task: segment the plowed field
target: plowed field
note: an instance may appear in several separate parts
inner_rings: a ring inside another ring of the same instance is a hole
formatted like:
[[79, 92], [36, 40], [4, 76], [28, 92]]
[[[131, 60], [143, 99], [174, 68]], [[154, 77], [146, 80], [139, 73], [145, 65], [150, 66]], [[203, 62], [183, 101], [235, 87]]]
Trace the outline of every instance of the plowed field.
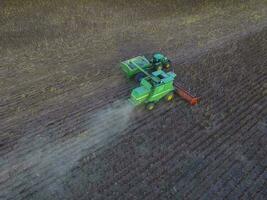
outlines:
[[[0, 148], [0, 199], [115, 199], [266, 199], [267, 161], [267, 19], [267, 6], [266, 1], [182, 1], [125, 1], [121, 0], [107, 1], [78, 1], [74, 4], [70, 1], [28, 1], [23, 3], [4, 1], [0, 5], [2, 10], [0, 22]], [[118, 66], [119, 61], [143, 54], [149, 54], [160, 50], [172, 60], [178, 81], [192, 92], [201, 96], [201, 102], [197, 106], [191, 107], [176, 96], [172, 102], [159, 102], [153, 111], [148, 111], [142, 107], [134, 108], [126, 101], [136, 84], [126, 79]]]

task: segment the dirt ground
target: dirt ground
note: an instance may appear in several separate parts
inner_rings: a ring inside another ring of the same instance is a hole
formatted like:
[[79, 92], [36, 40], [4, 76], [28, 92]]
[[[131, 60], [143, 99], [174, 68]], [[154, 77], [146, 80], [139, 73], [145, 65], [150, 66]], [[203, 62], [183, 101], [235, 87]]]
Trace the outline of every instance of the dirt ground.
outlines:
[[[17, 199], [115, 199], [264, 199], [267, 195], [267, 157], [267, 100], [267, 0], [231, 1], [197, 0], [156, 0], [136, 1], [116, 0], [109, 1], [99, 0], [58, 1], [40, 0], [11, 1], [1, 0], [0, 5], [0, 183], [0, 199], [6, 200]], [[201, 96], [201, 104], [191, 108], [177, 96], [172, 103], [161, 101], [152, 112], [141, 108], [134, 108], [126, 102], [136, 83], [127, 80], [118, 66], [119, 61], [139, 55], [148, 55], [160, 50], [173, 61], [178, 81], [192, 92]]]

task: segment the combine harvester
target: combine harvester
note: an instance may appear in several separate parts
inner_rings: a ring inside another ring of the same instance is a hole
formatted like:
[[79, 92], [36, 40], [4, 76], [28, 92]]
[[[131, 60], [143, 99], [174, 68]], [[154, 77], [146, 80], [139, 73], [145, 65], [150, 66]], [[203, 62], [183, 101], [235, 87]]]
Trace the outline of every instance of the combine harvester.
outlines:
[[174, 96], [174, 93], [178, 94], [181, 98], [187, 101], [191, 105], [195, 105], [199, 102], [199, 98], [192, 95], [179, 84], [174, 82], [176, 75], [174, 72], [170, 71], [171, 67], [171, 61], [161, 53], [155, 53], [150, 61], [144, 56], [140, 56], [121, 62], [121, 68], [125, 73], [128, 78], [135, 78], [136, 81], [140, 83], [140, 86], [132, 90], [130, 100], [131, 104], [137, 105], [146, 104], [147, 110], [152, 110], [157, 102], [164, 98], [168, 101], [172, 100]]

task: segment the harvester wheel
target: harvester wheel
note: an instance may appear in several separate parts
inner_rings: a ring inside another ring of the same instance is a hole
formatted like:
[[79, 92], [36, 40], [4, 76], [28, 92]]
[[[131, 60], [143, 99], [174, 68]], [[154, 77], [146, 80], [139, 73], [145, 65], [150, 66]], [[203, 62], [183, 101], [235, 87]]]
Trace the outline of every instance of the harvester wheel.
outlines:
[[156, 69], [157, 71], [162, 70], [162, 66], [160, 65], [159, 67], [158, 65]]
[[146, 107], [148, 110], [153, 110], [155, 105], [153, 104], [155, 103], [148, 103]]
[[166, 96], [166, 100], [169, 101], [173, 100], [174, 96], [174, 94], [172, 93], [170, 93]]
[[145, 77], [145, 74], [141, 72], [140, 72], [136, 74], [135, 77], [135, 81], [139, 83], [140, 81], [141, 83], [141, 79]]
[[169, 69], [170, 68], [170, 64], [168, 62], [165, 66], [166, 69]]

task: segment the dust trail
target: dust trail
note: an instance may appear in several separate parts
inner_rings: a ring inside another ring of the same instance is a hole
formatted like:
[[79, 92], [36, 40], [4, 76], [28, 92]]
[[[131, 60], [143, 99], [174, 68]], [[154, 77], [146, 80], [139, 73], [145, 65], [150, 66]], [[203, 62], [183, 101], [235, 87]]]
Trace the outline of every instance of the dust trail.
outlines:
[[[53, 184], [46, 185], [46, 182], [55, 177], [63, 177], [75, 166], [79, 164], [79, 160], [83, 157], [86, 151], [93, 152], [100, 147], [106, 144], [111, 138], [115, 139], [125, 132], [130, 122], [131, 114], [133, 110], [133, 106], [127, 101], [118, 101], [88, 117], [88, 130], [82, 133], [76, 135], [73, 132], [73, 137], [59, 141], [60, 140], [53, 141], [48, 137], [22, 138], [15, 147], [13, 151], [0, 160], [1, 165], [0, 170], [0, 195], [9, 198], [21, 199], [19, 192], [26, 188], [29, 192], [37, 183], [53, 189], [61, 186]], [[28, 153], [21, 154], [20, 150], [26, 148]]]

